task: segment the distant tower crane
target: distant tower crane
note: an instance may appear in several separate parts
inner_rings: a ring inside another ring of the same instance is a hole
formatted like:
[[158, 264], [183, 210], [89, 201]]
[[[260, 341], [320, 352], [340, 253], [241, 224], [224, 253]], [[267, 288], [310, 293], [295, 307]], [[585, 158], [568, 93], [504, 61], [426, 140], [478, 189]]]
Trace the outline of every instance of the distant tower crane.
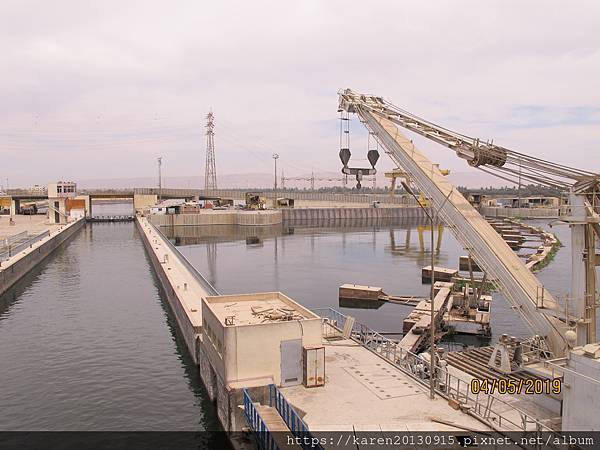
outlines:
[[[336, 182], [342, 182], [344, 187], [347, 185], [348, 181], [347, 175], [341, 178], [335, 177], [315, 177], [314, 172], [310, 176], [302, 177], [285, 177], [282, 172], [281, 181], [281, 185], [284, 190], [286, 181], [309, 181], [311, 185], [311, 190], [315, 190], [315, 181]], [[374, 190], [376, 187], [376, 179], [374, 175], [371, 178]]]
[[206, 161], [205, 166], [205, 191], [213, 191], [217, 189], [217, 183], [216, 168], [214, 148], [214, 117], [211, 110], [207, 115], [206, 133], [207, 139]]

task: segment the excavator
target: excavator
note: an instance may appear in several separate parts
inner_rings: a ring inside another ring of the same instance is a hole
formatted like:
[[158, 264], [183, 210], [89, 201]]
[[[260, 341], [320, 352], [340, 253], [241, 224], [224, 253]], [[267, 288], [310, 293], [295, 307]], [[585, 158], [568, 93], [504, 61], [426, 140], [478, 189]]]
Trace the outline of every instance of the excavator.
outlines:
[[[450, 130], [397, 107], [380, 96], [362, 94], [346, 89], [339, 92], [339, 111], [343, 124], [349, 120], [351, 114], [355, 114], [397, 167], [410, 175], [411, 180], [425, 196], [430, 207], [436, 209], [436, 213], [483, 270], [494, 279], [505, 297], [534, 335], [528, 342], [541, 358], [555, 358], [565, 356], [570, 348], [596, 342], [596, 260], [596, 241], [600, 236], [600, 202], [600, 174], [578, 169], [544, 160]], [[573, 276], [571, 295], [566, 305], [559, 303], [485, 219], [449, 181], [435, 164], [403, 133], [401, 129], [420, 135], [452, 150], [472, 167], [514, 183], [523, 180], [560, 189], [568, 194], [569, 202], [560, 220], [571, 227]], [[355, 176], [359, 186], [363, 175], [373, 175], [379, 155], [377, 150], [369, 150], [367, 156], [371, 167], [350, 167], [349, 138], [340, 137], [340, 157], [343, 166], [342, 173]]]

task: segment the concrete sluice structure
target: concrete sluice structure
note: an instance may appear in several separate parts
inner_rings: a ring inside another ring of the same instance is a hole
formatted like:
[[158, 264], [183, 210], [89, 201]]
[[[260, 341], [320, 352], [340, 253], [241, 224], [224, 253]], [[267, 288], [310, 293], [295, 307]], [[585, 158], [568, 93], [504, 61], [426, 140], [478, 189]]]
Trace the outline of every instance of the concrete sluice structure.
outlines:
[[[428, 388], [430, 379], [428, 354], [417, 355], [390, 339], [332, 309], [310, 311], [280, 292], [231, 295], [220, 295], [193, 267], [160, 230], [143, 217], [138, 217], [136, 222], [153, 265], [173, 311], [189, 352], [200, 369], [200, 377], [216, 407], [219, 420], [226, 432], [254, 430], [281, 430], [281, 420], [288, 428], [316, 434], [327, 431], [445, 431], [468, 430], [495, 431], [552, 430], [544, 421], [555, 417], [536, 416], [521, 399], [495, 394], [474, 395], [470, 392], [468, 375], [442, 361], [434, 373], [435, 399], [430, 400]], [[250, 445], [244, 433], [233, 433], [235, 447]]]

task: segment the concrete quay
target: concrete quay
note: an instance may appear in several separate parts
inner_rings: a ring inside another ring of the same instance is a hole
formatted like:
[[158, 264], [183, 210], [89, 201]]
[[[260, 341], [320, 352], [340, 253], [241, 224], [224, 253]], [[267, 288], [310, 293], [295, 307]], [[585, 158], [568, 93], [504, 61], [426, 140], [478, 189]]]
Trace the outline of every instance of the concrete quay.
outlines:
[[[8, 220], [0, 222], [0, 239], [4, 239], [15, 234], [26, 232], [28, 235], [39, 236], [39, 240], [23, 241], [25, 247], [5, 260], [0, 262], [0, 295], [5, 292], [57, 248], [71, 237], [85, 225], [85, 219], [81, 218], [63, 225], [47, 224], [45, 216], [14, 216], [15, 225], [8, 225]], [[48, 231], [46, 235], [41, 235], [44, 231]], [[27, 247], [26, 242], [30, 242]]]
[[15, 225], [9, 225], [9, 216], [0, 215], [0, 244], [7, 238], [14, 235], [25, 232], [31, 235], [38, 234], [46, 230], [58, 229], [61, 225], [53, 224], [49, 224], [45, 215], [17, 215], [11, 216]]

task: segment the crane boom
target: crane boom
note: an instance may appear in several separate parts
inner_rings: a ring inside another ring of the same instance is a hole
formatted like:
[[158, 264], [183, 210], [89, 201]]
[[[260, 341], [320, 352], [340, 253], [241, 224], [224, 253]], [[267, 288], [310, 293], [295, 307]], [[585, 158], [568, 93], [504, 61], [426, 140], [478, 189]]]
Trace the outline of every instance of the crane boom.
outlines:
[[[346, 90], [340, 94], [340, 111], [356, 113], [393, 161], [400, 167], [409, 173], [416, 184], [431, 199], [432, 205], [459, 241], [474, 257], [480, 266], [495, 279], [504, 295], [534, 333], [544, 337], [549, 348], [557, 356], [563, 355], [568, 347], [565, 336], [566, 324], [559, 319], [560, 311], [559, 304], [529, 270], [495, 230], [448, 181], [439, 170], [396, 126], [399, 121], [405, 123], [395, 115], [391, 115], [381, 107], [387, 105], [379, 97], [369, 97]], [[468, 152], [468, 145], [450, 140], [450, 132], [445, 135], [433, 128], [423, 129], [421, 133], [437, 133], [435, 140], [461, 152]], [[478, 156], [476, 151], [471, 153], [474, 158], [487, 158], [488, 163], [500, 163], [497, 153], [480, 152]]]

